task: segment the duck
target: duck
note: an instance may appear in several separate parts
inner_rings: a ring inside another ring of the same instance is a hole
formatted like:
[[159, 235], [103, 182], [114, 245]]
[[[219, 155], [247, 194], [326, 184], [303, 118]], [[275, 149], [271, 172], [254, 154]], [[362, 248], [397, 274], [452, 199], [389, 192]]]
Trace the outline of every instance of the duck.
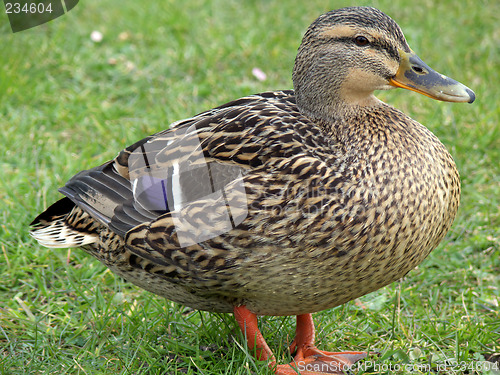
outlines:
[[[113, 273], [148, 291], [194, 309], [233, 314], [255, 359], [267, 362], [276, 375], [341, 373], [368, 354], [360, 351], [328, 352], [316, 348], [312, 313], [336, 307], [396, 281], [420, 264], [446, 235], [456, 216], [460, 197], [460, 180], [454, 160], [443, 144], [428, 129], [399, 110], [375, 98], [374, 91], [398, 88], [408, 89], [440, 101], [473, 103], [475, 95], [471, 89], [427, 66], [409, 46], [399, 25], [385, 13], [372, 7], [347, 7], [324, 13], [309, 26], [298, 49], [292, 74], [293, 90], [270, 91], [243, 97], [183, 120], [120, 151], [115, 159], [75, 175], [59, 190], [64, 196], [33, 220], [29, 233], [42, 245], [51, 248], [80, 247], [108, 267]], [[296, 316], [296, 333], [289, 350], [295, 355], [292, 363], [279, 364], [258, 327], [258, 316]]]

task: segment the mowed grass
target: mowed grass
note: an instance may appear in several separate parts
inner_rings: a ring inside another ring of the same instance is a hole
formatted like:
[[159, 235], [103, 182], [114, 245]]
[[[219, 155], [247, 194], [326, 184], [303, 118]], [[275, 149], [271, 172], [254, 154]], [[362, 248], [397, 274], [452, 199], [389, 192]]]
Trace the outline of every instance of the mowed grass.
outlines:
[[[0, 179], [0, 374], [271, 374], [264, 363], [253, 360], [231, 315], [201, 313], [157, 297], [115, 277], [110, 271], [81, 250], [45, 249], [28, 236], [28, 224], [41, 211], [61, 196], [57, 191], [74, 173], [97, 165], [115, 156], [120, 149], [181, 119], [242, 96], [267, 90], [291, 88], [291, 71], [297, 47], [307, 26], [324, 11], [348, 5], [373, 5], [390, 14], [402, 27], [411, 46], [429, 65], [475, 89], [477, 100], [473, 105], [441, 103], [401, 89], [382, 93], [378, 97], [401, 109], [431, 129], [452, 152], [462, 177], [463, 192], [459, 215], [447, 237], [423, 264], [400, 281], [356, 301], [316, 315], [318, 347], [328, 350], [368, 350], [381, 352], [357, 373], [410, 373], [387, 365], [409, 364], [413, 373], [489, 373], [478, 366], [486, 359], [497, 363], [500, 350], [499, 148], [500, 4], [496, 1], [427, 1], [390, 0], [350, 2], [317, 0], [303, 1], [172, 1], [142, 2], [125, 0], [83, 1], [66, 16], [31, 30], [11, 35], [5, 14], [0, 17], [2, 67], [0, 71], [0, 126], [3, 142]], [[292, 360], [287, 351], [295, 330], [293, 317], [261, 317], [261, 329], [281, 363]], [[255, 66], [267, 73], [266, 81], [259, 81], [250, 73]], [[92, 42], [89, 35], [94, 29], [103, 33], [102, 43]]]

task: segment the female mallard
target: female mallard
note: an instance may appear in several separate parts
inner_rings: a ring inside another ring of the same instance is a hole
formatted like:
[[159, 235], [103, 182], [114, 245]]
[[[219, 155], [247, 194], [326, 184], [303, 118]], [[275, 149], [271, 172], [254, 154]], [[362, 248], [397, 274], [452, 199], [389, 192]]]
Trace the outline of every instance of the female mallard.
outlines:
[[[430, 131], [401, 112], [375, 98], [372, 92], [400, 86], [440, 100], [472, 103], [476, 95], [465, 86], [432, 70], [410, 49], [398, 25], [381, 11], [364, 6], [334, 10], [319, 17], [308, 29], [299, 48], [293, 73], [294, 91], [276, 91], [245, 97], [171, 125], [170, 129], [146, 138], [123, 150], [114, 160], [74, 176], [60, 191], [66, 195], [34, 220], [31, 234], [45, 247], [82, 246], [118, 275], [151, 292], [196, 309], [233, 313], [258, 359], [268, 360], [278, 375], [296, 374], [295, 368], [319, 368], [331, 374], [365, 356], [362, 352], [328, 353], [316, 349], [311, 313], [337, 306], [397, 280], [419, 264], [435, 248], [452, 225], [459, 203], [460, 185], [457, 170], [450, 154]], [[295, 365], [278, 365], [257, 327], [257, 315], [297, 315], [297, 334], [291, 348], [296, 351]]]

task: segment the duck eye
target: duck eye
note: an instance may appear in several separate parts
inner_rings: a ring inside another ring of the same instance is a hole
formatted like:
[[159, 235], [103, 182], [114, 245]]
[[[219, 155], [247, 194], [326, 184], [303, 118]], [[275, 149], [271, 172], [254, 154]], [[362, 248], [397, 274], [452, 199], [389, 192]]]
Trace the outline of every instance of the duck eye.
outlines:
[[361, 46], [365, 46], [369, 44], [369, 40], [364, 36], [358, 36], [354, 38], [356, 45]]

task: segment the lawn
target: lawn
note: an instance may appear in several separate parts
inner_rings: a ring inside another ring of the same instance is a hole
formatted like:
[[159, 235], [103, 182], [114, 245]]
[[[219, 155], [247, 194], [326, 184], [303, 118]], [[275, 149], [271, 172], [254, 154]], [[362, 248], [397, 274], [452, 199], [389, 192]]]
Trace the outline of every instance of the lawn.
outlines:
[[[0, 374], [270, 374], [265, 363], [252, 360], [231, 315], [200, 313], [148, 293], [115, 277], [110, 271], [81, 250], [45, 249], [28, 236], [28, 225], [37, 214], [61, 196], [56, 190], [78, 171], [98, 165], [115, 156], [119, 150], [145, 136], [165, 128], [170, 123], [245, 95], [268, 90], [291, 88], [291, 68], [302, 34], [310, 23], [324, 11], [347, 5], [373, 5], [391, 15], [402, 27], [411, 46], [431, 67], [475, 89], [477, 100], [473, 105], [442, 103], [403, 89], [380, 93], [379, 98], [399, 108], [430, 128], [452, 152], [461, 175], [463, 191], [459, 215], [445, 239], [424, 263], [400, 281], [338, 308], [315, 314], [319, 347], [328, 350], [368, 350], [381, 352], [357, 373], [487, 374], [478, 366], [488, 359], [498, 364], [500, 349], [500, 130], [500, 43], [500, 1], [429, 1], [388, 0], [351, 2], [318, 0], [268, 1], [176, 1], [84, 0], [65, 16], [34, 29], [12, 35], [5, 14], [0, 15], [0, 37], [2, 64], [0, 71], [0, 125], [4, 146], [1, 154], [0, 205]], [[260, 318], [261, 329], [281, 363], [291, 360], [286, 348], [294, 334], [294, 318], [288, 317]], [[259, 81], [251, 72], [254, 67], [266, 72], [267, 78]], [[91, 41], [91, 31], [102, 32], [102, 42]], [[393, 366], [407, 364], [405, 371]]]

